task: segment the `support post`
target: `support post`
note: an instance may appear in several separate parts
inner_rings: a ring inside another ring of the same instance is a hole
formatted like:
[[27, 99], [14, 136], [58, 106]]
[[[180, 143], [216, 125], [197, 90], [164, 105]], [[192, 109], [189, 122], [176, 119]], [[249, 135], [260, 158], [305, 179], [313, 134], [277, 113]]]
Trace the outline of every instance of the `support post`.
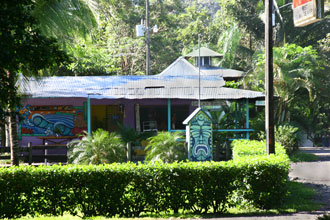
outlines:
[[48, 148], [47, 150], [48, 145], [45, 145], [46, 147], [44, 151], [44, 162], [46, 166], [48, 163], [47, 154], [48, 156]]
[[172, 100], [168, 99], [168, 130], [170, 133], [171, 129], [171, 101]]
[[28, 162], [30, 166], [32, 163], [32, 144], [30, 141], [28, 144]]
[[90, 97], [88, 94], [88, 105], [87, 103], [88, 107], [87, 105], [88, 111], [88, 135], [91, 136], [91, 108]]
[[235, 129], [239, 128], [238, 127], [238, 119], [237, 106], [237, 102], [235, 102]]
[[140, 117], [140, 108], [139, 104], [136, 104], [135, 107], [135, 125], [136, 131], [140, 133], [141, 132]]
[[132, 161], [132, 147], [131, 142], [128, 142], [127, 145], [127, 159], [128, 163], [130, 161]]
[[146, 21], [145, 25], [146, 29], [146, 75], [150, 75], [150, 38], [149, 21], [149, 0], [146, 0]]
[[265, 30], [265, 60], [266, 58], [265, 66], [265, 70], [266, 98], [265, 102], [266, 106], [265, 111], [265, 119], [266, 141], [266, 148], [267, 154], [275, 154], [274, 128], [274, 112], [273, 89], [273, 37], [272, 22], [273, 0], [265, 0], [265, 11], [266, 15]]
[[[246, 99], [246, 129], [249, 129], [249, 101], [250, 100]], [[247, 130], [246, 135], [246, 139], [249, 139], [249, 133]]]

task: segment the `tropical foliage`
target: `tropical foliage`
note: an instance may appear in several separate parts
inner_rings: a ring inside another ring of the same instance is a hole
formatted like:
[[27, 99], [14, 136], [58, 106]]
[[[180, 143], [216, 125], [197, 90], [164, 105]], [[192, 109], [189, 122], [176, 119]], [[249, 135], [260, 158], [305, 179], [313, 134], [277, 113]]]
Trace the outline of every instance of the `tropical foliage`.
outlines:
[[[313, 102], [316, 97], [319, 88], [318, 79], [321, 75], [322, 69], [322, 61], [316, 50], [312, 49], [312, 47], [305, 47], [305, 48], [292, 44], [287, 44], [282, 47], [275, 47], [273, 50], [274, 56], [273, 60], [274, 70], [274, 89], [275, 95], [279, 97], [277, 110], [275, 116], [277, 122], [282, 122], [287, 120], [289, 116], [289, 108], [295, 104], [296, 98], [300, 97], [305, 94], [310, 102]], [[264, 86], [259, 84], [260, 80], [264, 80], [265, 76], [264, 74], [265, 70], [265, 57], [264, 53], [260, 53], [257, 57], [254, 72], [250, 75], [250, 82], [252, 87], [261, 86], [260, 89], [263, 90]], [[252, 76], [255, 80], [251, 80]]]
[[[279, 125], [275, 127], [275, 141], [282, 145], [285, 149], [287, 153], [291, 155], [291, 154], [297, 150], [298, 150], [300, 137], [299, 138], [298, 128], [288, 124], [283, 124], [285, 125]], [[260, 140], [264, 140], [266, 139], [265, 134], [262, 130], [259, 134], [259, 138]]]
[[16, 108], [19, 104], [19, 93], [16, 83], [18, 79], [19, 75], [24, 76], [35, 76], [39, 75], [40, 71], [44, 69], [51, 68], [55, 65], [59, 65], [68, 59], [64, 52], [59, 49], [58, 45], [54, 39], [47, 38], [42, 35], [37, 22], [30, 12], [35, 9], [36, 5], [34, 1], [30, 0], [17, 1], [3, 1], [0, 11], [0, 48], [4, 52], [0, 54], [0, 107], [2, 115], [6, 113], [8, 117], [8, 121], [10, 134], [10, 142], [12, 157], [12, 164], [18, 165], [17, 151], [18, 145], [16, 118]]
[[188, 159], [187, 150], [185, 147], [184, 143], [183, 136], [180, 132], [170, 133], [172, 132], [160, 132], [155, 136], [151, 137], [147, 139], [149, 143], [146, 147], [146, 158], [144, 158], [148, 161], [155, 161], [160, 160], [166, 163], [171, 163], [177, 161], [183, 161]]
[[86, 134], [81, 140], [73, 141], [70, 143], [69, 148], [68, 158], [70, 163], [77, 164], [102, 164], [107, 163], [122, 162], [126, 161], [125, 146], [123, 143], [121, 138], [115, 133], [110, 133], [101, 129], [98, 129], [90, 135]]
[[[330, 80], [328, 72], [329, 68], [325, 58], [315, 49], [310, 46], [306, 47], [302, 47], [294, 44], [286, 44], [281, 47], [275, 47], [273, 51], [274, 79], [274, 91], [276, 98], [275, 120], [277, 124], [281, 124], [290, 122], [294, 124], [305, 131], [310, 139], [318, 138], [328, 132], [329, 128], [328, 123], [330, 118], [328, 112], [330, 106], [327, 104], [330, 97], [326, 91], [330, 89]], [[245, 78], [246, 84], [249, 88], [258, 89], [264, 92], [264, 75], [265, 59], [264, 54], [260, 53], [256, 57], [253, 71]]]

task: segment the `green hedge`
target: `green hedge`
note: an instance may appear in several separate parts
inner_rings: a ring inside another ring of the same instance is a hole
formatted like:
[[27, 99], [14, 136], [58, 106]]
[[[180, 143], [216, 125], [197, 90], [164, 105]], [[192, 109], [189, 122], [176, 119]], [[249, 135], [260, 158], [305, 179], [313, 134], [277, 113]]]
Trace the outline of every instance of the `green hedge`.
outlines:
[[279, 205], [285, 196], [288, 171], [288, 163], [285, 157], [274, 156], [259, 156], [252, 159], [242, 158], [228, 162], [180, 163], [166, 164], [160, 163], [138, 164], [116, 164], [92, 166], [81, 166], [77, 165], [63, 166], [48, 166], [32, 167], [26, 166], [6, 168], [0, 168], [0, 218], [11, 218], [23, 216], [29, 214], [33, 216], [39, 214], [61, 215], [65, 212], [75, 215], [77, 212], [85, 216], [123, 216], [127, 217], [138, 216], [143, 212], [150, 212], [155, 213], [181, 210], [195, 212], [225, 212], [227, 207], [235, 205], [241, 200], [260, 208], [272, 208]]
[[[279, 206], [281, 204], [287, 193], [287, 185], [290, 161], [288, 156], [284, 147], [278, 143], [275, 143], [275, 156], [274, 154], [267, 156], [266, 153], [266, 145], [265, 141], [247, 140], [235, 140], [231, 143], [233, 154], [233, 159], [237, 164], [240, 170], [241, 170], [239, 179], [244, 181], [241, 182], [237, 181], [236, 184], [237, 184], [234, 199], [239, 202], [261, 208], [268, 209]], [[261, 172], [258, 170], [263, 170], [267, 172]]]
[[[249, 156], [266, 155], [266, 145], [265, 141], [247, 140], [234, 140], [231, 145], [232, 146], [233, 158], [234, 160], [244, 156]], [[286, 151], [284, 147], [278, 143], [275, 143], [275, 152], [277, 156], [281, 155], [285, 157], [287, 157]]]

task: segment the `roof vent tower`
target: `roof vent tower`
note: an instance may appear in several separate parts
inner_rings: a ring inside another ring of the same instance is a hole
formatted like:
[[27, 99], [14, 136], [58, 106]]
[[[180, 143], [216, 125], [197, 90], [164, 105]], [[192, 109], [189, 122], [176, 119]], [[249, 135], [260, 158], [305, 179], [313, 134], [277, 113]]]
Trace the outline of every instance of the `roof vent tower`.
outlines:
[[[212, 58], [221, 58], [224, 56], [212, 50], [205, 47], [201, 47], [200, 50], [200, 63], [201, 67], [212, 67]], [[198, 61], [199, 53], [198, 49], [184, 56], [188, 59], [190, 58], [194, 58], [195, 60], [195, 64], [196, 68], [198, 65]]]

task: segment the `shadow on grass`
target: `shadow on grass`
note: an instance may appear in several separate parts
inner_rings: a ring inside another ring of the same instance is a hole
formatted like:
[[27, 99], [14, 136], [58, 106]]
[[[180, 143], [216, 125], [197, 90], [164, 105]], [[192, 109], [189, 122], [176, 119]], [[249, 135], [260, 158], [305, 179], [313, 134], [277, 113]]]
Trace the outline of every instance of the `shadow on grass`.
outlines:
[[320, 158], [317, 156], [313, 154], [304, 152], [299, 150], [297, 151], [296, 151], [289, 156], [291, 161], [294, 163], [299, 162], [309, 162], [318, 161]]

